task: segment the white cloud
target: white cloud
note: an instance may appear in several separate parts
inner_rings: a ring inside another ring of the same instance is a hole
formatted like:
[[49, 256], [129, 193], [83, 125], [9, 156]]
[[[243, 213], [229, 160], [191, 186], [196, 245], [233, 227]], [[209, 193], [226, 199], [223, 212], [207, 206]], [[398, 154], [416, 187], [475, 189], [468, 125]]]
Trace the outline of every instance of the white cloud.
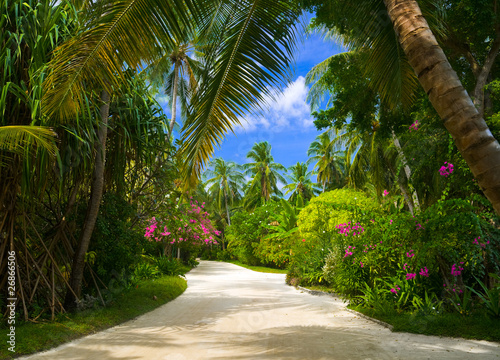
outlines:
[[237, 133], [247, 132], [263, 131], [277, 133], [294, 128], [301, 131], [307, 130], [313, 127], [313, 120], [310, 114], [310, 108], [306, 101], [308, 88], [305, 84], [305, 77], [299, 76], [296, 80], [289, 85], [282, 93], [274, 96], [265, 96], [265, 109], [258, 114], [250, 114], [243, 118], [240, 118], [241, 125], [235, 129]]

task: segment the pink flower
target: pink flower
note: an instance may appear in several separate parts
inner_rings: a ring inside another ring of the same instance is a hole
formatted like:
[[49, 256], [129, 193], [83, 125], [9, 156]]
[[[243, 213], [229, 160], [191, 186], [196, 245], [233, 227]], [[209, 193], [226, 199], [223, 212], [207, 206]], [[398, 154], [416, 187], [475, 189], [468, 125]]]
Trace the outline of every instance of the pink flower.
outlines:
[[416, 278], [416, 273], [407, 273], [406, 276], [406, 280], [411, 280]]
[[[445, 162], [444, 165], [439, 170], [440, 175], [443, 176], [447, 177], [452, 173], [454, 169], [454, 165], [450, 163]], [[449, 165], [446, 165], [447, 164]]]
[[423, 267], [419, 273], [420, 275], [425, 277], [429, 277], [429, 273], [427, 267], [424, 267], [424, 269]]

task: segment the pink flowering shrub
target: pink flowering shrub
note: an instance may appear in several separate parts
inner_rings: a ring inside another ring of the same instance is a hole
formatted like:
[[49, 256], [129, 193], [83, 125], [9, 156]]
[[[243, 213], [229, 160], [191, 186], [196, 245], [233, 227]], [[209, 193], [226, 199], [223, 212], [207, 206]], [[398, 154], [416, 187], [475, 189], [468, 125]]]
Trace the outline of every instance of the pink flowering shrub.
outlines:
[[214, 227], [209, 218], [209, 214], [195, 201], [191, 200], [189, 206], [183, 206], [177, 209], [163, 219], [152, 217], [149, 221], [146, 227], [144, 237], [151, 241], [162, 242], [166, 254], [173, 245], [186, 249], [191, 249], [205, 245], [218, 244], [217, 239], [220, 234]]

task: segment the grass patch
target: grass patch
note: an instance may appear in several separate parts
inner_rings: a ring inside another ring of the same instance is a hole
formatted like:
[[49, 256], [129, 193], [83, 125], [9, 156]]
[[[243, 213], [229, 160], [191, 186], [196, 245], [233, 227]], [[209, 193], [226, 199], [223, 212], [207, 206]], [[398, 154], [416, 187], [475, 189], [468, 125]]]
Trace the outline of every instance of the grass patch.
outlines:
[[452, 337], [500, 342], [500, 320], [489, 318], [485, 312], [476, 312], [469, 316], [465, 316], [455, 313], [445, 313], [433, 316], [421, 316], [407, 313], [397, 314], [382, 315], [375, 313], [373, 309], [369, 309], [357, 306], [347, 306], [350, 308], [366, 315], [393, 325], [395, 332], [404, 332], [429, 335]]
[[229, 261], [224, 261], [230, 263], [249, 269], [257, 272], [268, 273], [273, 273], [286, 274], [288, 270], [284, 269], [279, 269], [262, 266], [253, 266], [244, 264], [237, 260], [227, 260]]
[[[3, 341], [0, 351], [0, 359], [7, 359], [48, 349], [82, 336], [94, 333], [116, 325], [148, 312], [172, 300], [184, 292], [187, 287], [186, 281], [179, 277], [164, 276], [160, 278], [142, 281], [134, 288], [117, 296], [117, 298], [110, 306], [84, 311], [77, 313], [60, 315], [54, 322], [32, 323], [25, 323], [16, 325], [16, 354], [8, 351], [6, 341]], [[3, 327], [0, 331], [2, 339], [6, 337], [8, 330]], [[155, 301], [152, 296], [157, 297]]]

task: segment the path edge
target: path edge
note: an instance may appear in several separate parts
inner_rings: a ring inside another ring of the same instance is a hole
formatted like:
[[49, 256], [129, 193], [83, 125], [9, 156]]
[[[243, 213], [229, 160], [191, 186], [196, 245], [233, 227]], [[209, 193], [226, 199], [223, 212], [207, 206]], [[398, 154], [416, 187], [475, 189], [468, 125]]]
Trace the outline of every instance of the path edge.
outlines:
[[[365, 319], [369, 321], [371, 321], [384, 327], [390, 329], [388, 330], [393, 331], [394, 326], [383, 321], [373, 318], [354, 310], [345, 307], [345, 310], [353, 314]], [[338, 298], [338, 296], [334, 293], [330, 293], [318, 290], [312, 290], [305, 288], [301, 286], [297, 286], [296, 288], [304, 292], [306, 292], [314, 296], [328, 296]]]

